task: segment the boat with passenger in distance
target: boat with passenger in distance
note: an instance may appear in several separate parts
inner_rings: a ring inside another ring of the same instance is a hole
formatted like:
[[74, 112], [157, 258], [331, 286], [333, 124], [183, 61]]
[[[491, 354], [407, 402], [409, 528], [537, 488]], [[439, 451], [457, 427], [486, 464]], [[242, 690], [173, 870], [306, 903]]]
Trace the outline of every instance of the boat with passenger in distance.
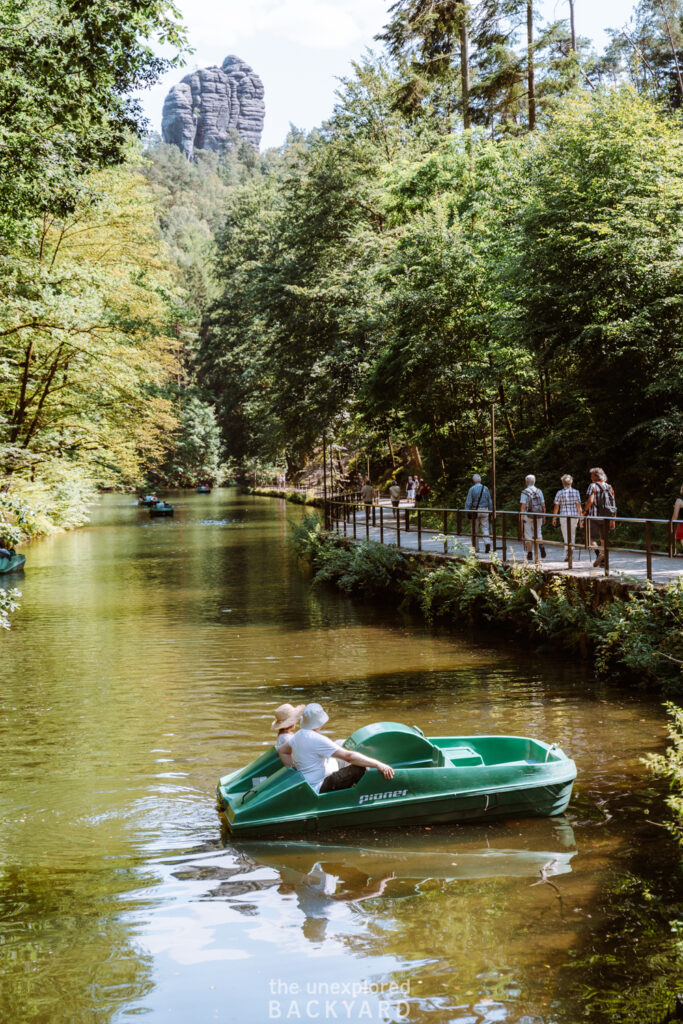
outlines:
[[577, 766], [557, 745], [517, 736], [426, 737], [418, 728], [390, 722], [379, 722], [357, 729], [342, 746], [392, 765], [395, 776], [388, 782], [380, 772], [371, 769], [351, 788], [318, 794], [297, 770], [284, 766], [273, 746], [247, 766], [220, 779], [217, 788], [218, 804], [232, 833], [266, 836], [346, 828], [460, 823], [513, 817], [561, 815], [569, 803]]
[[155, 504], [150, 506], [149, 509], [150, 516], [154, 517], [169, 516], [173, 516], [174, 512], [174, 506], [164, 501], [157, 501]]
[[11, 551], [9, 560], [6, 556], [0, 557], [0, 574], [2, 574], [19, 571], [24, 567], [26, 560], [26, 556], [22, 554], [18, 554], [14, 551]]
[[150, 507], [155, 504], [160, 500], [154, 495], [144, 495], [139, 497], [138, 501], [138, 505], [144, 507]]
[[208, 485], [198, 485], [196, 488], [196, 492], [200, 494], [211, 494], [211, 487]]

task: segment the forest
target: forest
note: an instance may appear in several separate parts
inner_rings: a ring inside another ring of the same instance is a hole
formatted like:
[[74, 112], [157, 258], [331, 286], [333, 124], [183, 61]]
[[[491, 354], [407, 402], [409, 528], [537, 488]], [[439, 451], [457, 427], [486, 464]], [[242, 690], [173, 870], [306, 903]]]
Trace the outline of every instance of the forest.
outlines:
[[[183, 60], [189, 49], [177, 11], [164, 0], [118, 5], [60, 0], [2, 1], [2, 168], [0, 447], [5, 491], [42, 512], [26, 519], [32, 532], [78, 524], [95, 489], [150, 485], [191, 486], [195, 481], [285, 470], [292, 480], [319, 453], [323, 435], [380, 479], [417, 458], [439, 501], [458, 499], [471, 472], [491, 469], [489, 407], [496, 407], [500, 505], [512, 499], [524, 474], [585, 477], [591, 464], [603, 465], [618, 491], [620, 511], [665, 515], [683, 477], [681, 317], [683, 22], [680, 0], [638, 0], [629, 26], [613, 29], [607, 50], [598, 54], [573, 18], [543, 24], [531, 0], [399, 0], [388, 10], [386, 28], [340, 83], [328, 121], [308, 134], [293, 128], [281, 147], [260, 154], [237, 138], [226, 153], [198, 152], [192, 162], [151, 132], [131, 94]], [[175, 51], [170, 59], [156, 56], [159, 42]]]
[[681, 397], [681, 145], [680, 4], [641, 0], [630, 31], [614, 31], [607, 51], [598, 56], [567, 22], [538, 26], [532, 3], [484, 2], [472, 5], [401, 0], [392, 7], [379, 54], [365, 54], [342, 83], [330, 119], [309, 136], [293, 131], [283, 148], [229, 196], [226, 219], [217, 237], [216, 277], [222, 293], [208, 308], [197, 354], [197, 377], [216, 409], [226, 448], [239, 465], [286, 465], [291, 477], [320, 445], [322, 433], [379, 472], [400, 468], [401, 451], [417, 452], [440, 501], [461, 499], [471, 472], [491, 469], [489, 405], [497, 405], [499, 488], [503, 502], [512, 501], [526, 472], [557, 481], [564, 471], [583, 481], [591, 464], [604, 465], [618, 490], [621, 509], [665, 515], [683, 477]]

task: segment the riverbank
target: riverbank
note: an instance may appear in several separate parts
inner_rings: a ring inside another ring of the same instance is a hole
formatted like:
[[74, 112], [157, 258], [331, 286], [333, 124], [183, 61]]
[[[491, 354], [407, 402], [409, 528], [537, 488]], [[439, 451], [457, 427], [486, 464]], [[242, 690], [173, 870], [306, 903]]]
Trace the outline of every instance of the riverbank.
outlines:
[[546, 644], [591, 662], [597, 676], [625, 681], [655, 694], [679, 696], [683, 691], [683, 584], [680, 580], [664, 588], [646, 584], [633, 588], [617, 582], [544, 573], [539, 567], [528, 563], [504, 565], [496, 561], [481, 563], [473, 556], [456, 560], [432, 554], [408, 555], [393, 547], [370, 541], [358, 543], [325, 532], [318, 517], [311, 513], [295, 530], [294, 541], [299, 553], [312, 563], [314, 585], [331, 584], [347, 594], [410, 606], [430, 622], [439, 622], [459, 630], [474, 625], [487, 625], [529, 641]]
[[255, 496], [272, 497], [287, 501], [293, 504], [304, 505], [319, 508], [323, 508], [323, 499], [316, 496], [313, 489], [306, 490], [290, 488], [291, 489], [269, 488], [247, 486], [240, 489], [244, 492]]

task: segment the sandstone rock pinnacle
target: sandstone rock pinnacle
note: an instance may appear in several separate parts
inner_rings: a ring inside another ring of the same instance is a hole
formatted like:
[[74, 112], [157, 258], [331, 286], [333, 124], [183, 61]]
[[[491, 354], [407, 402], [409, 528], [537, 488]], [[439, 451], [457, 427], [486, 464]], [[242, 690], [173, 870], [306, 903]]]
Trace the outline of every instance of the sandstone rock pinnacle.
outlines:
[[222, 150], [230, 147], [234, 131], [258, 150], [265, 116], [264, 89], [260, 77], [239, 57], [231, 55], [225, 58], [221, 67], [214, 66], [197, 70], [187, 75], [171, 89], [165, 100], [162, 115], [162, 135], [164, 142], [177, 145], [191, 159], [196, 149]]

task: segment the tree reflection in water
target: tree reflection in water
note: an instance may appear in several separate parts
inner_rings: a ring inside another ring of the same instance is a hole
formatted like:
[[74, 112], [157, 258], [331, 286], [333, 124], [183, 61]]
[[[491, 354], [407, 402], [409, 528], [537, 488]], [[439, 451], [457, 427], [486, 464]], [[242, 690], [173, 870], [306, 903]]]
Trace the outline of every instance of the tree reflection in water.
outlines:
[[96, 865], [79, 864], [72, 869], [5, 866], [0, 875], [0, 916], [3, 921], [0, 948], [0, 1021], [39, 1024], [67, 1021], [77, 1024], [109, 1021], [120, 1010], [147, 994], [152, 988], [152, 958], [136, 946], [134, 926], [128, 913], [123, 914], [122, 899], [126, 899], [125, 910], [132, 913], [150, 904], [131, 897], [131, 893], [155, 881], [131, 866], [108, 869], [100, 862]]

